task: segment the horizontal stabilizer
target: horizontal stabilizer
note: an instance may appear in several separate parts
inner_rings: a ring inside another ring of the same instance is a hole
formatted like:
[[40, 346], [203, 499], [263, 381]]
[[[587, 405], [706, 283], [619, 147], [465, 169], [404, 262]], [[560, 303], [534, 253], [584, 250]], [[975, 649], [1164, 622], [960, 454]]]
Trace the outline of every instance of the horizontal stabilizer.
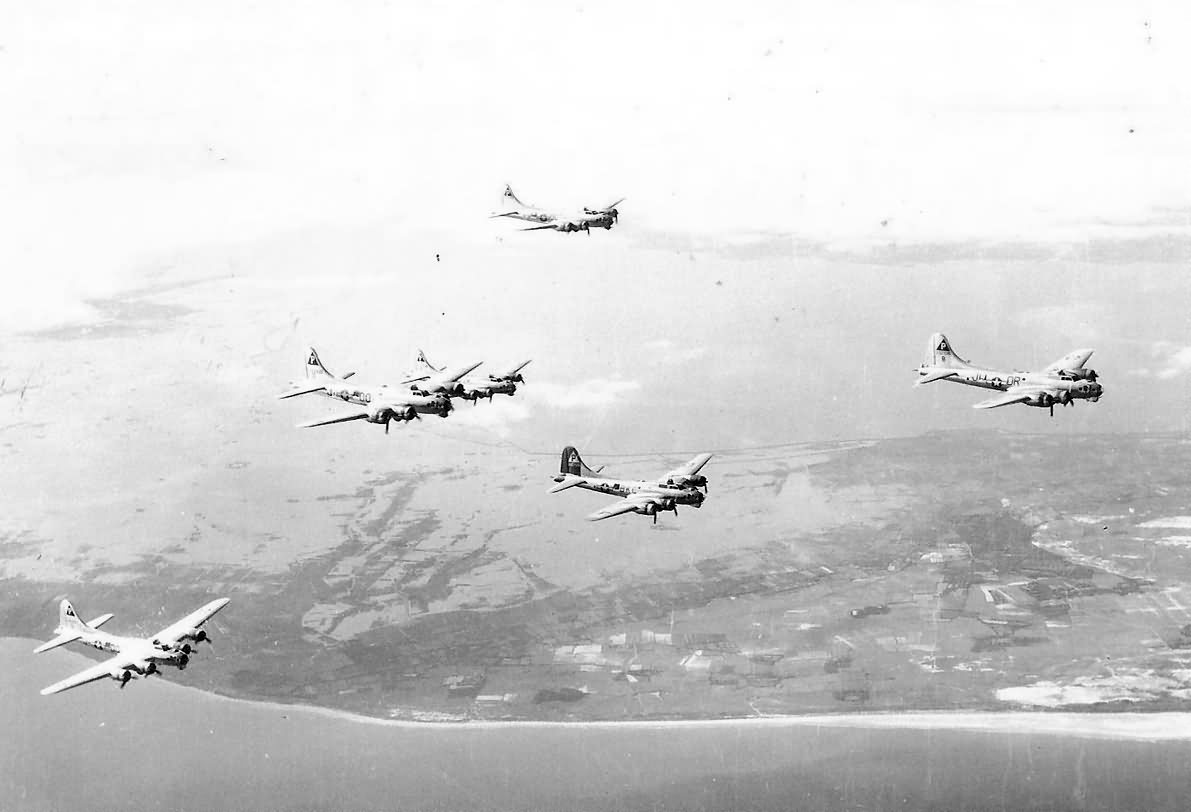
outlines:
[[41, 653], [77, 640], [81, 637], [82, 631], [73, 631], [60, 635], [34, 649], [34, 653]]
[[286, 399], [302, 395], [315, 393], [324, 390], [326, 386], [320, 385], [312, 387], [307, 387], [289, 392], [278, 396], [278, 399]]
[[109, 621], [114, 617], [114, 613], [106, 613], [91, 620], [88, 624], [92, 629], [98, 628], [105, 623]]
[[957, 375], [958, 371], [953, 369], [937, 369], [922, 376], [914, 385], [919, 386], [946, 379]]
[[580, 485], [585, 484], [586, 480], [582, 478], [574, 478], [568, 477], [550, 489], [547, 493], [557, 493], [570, 488]]

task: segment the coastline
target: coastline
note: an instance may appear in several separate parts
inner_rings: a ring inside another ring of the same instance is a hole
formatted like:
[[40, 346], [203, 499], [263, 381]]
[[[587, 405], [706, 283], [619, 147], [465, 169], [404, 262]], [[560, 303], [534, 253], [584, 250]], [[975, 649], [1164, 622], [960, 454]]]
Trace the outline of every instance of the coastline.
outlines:
[[[386, 719], [315, 705], [241, 698], [161, 679], [153, 683], [175, 691], [198, 693], [215, 700], [285, 713], [299, 713], [322, 718], [397, 729], [438, 731], [604, 729], [667, 730], [733, 728], [744, 726], [769, 727], [817, 727], [867, 729], [941, 731], [1051, 736], [1145, 742], [1191, 740], [1191, 713], [1174, 711], [1100, 713], [1091, 711], [914, 711], [768, 715], [699, 719], [640, 719], [581, 721], [523, 720], [448, 720]], [[29, 638], [0, 638], [0, 645], [19, 644], [31, 650], [39, 641]], [[90, 659], [77, 652], [69, 652], [89, 663]]]

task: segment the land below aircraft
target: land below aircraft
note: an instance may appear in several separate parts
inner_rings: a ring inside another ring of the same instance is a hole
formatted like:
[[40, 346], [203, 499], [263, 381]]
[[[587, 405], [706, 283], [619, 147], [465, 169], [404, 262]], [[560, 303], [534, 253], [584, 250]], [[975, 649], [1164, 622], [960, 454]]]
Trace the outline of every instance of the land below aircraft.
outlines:
[[592, 228], [603, 228], [608, 231], [618, 220], [619, 213], [617, 207], [624, 201], [623, 197], [612, 203], [600, 208], [584, 208], [579, 212], [567, 214], [548, 211], [522, 202], [507, 184], [502, 197], [502, 210], [490, 217], [495, 218], [504, 217], [538, 224], [521, 230], [527, 231], [552, 229], [565, 233], [583, 231], [589, 234]]
[[[514, 395], [517, 390], [517, 383], [525, 383], [521, 371], [532, 361], [526, 360], [502, 372], [488, 375], [486, 381], [481, 381], [464, 379], [458, 381], [462, 389], [459, 396], [473, 402], [483, 398], [491, 400], [494, 394]], [[445, 368], [433, 366], [420, 349], [416, 363], [433, 375], [440, 375], [446, 372]]]
[[104, 614], [87, 623], [81, 620], [69, 600], [63, 599], [60, 604], [59, 623], [53, 639], [36, 648], [36, 654], [76, 641], [103, 651], [113, 652], [115, 656], [41, 690], [42, 695], [52, 694], [103, 678], [118, 680], [122, 689], [132, 679], [158, 673], [163, 664], [185, 670], [198, 644], [211, 638], [201, 626], [229, 603], [229, 599], [221, 598], [210, 602], [177, 622], [146, 638], [116, 636], [98, 629], [114, 616]]
[[357, 420], [361, 420], [384, 425], [387, 435], [391, 420], [404, 421], [419, 419], [421, 414], [437, 414], [444, 418], [450, 414], [452, 407], [448, 394], [437, 389], [451, 385], [443, 379], [431, 382], [436, 391], [412, 391], [409, 380], [394, 386], [362, 383], [354, 377], [354, 372], [339, 376], [332, 374], [322, 363], [316, 350], [311, 346], [306, 364], [307, 385], [279, 396], [283, 399], [315, 393], [349, 402], [362, 407], [349, 413], [301, 424], [305, 428], [315, 427]]
[[1033, 625], [1032, 620], [1024, 617], [997, 617], [977, 616], [977, 621], [989, 628], [995, 638], [1012, 638], [1016, 633]]
[[673, 511], [677, 517], [677, 508], [679, 504], [701, 508], [707, 488], [707, 478], [699, 472], [712, 457], [710, 453], [699, 454], [687, 463], [655, 480], [628, 480], [611, 478], [601, 475], [603, 468], [593, 470], [586, 465], [574, 447], [568, 445], [561, 454], [560, 473], [553, 478], [557, 484], [548, 492], [555, 493], [575, 487], [621, 497], [623, 501], [601, 509], [586, 517], [592, 522], [631, 512], [651, 516], [656, 524], [658, 512]]
[[959, 357], [945, 335], [936, 332], [931, 337], [923, 364], [917, 370], [919, 379], [914, 386], [920, 386], [937, 381], [945, 381], [1001, 391], [1005, 395], [974, 404], [972, 408], [989, 409], [1020, 403], [1049, 410], [1053, 418], [1055, 405], [1073, 405], [1074, 401], [1082, 399], [1097, 402], [1103, 394], [1103, 387], [1097, 380], [1097, 372], [1084, 367], [1094, 351], [1090, 349], [1075, 350], [1037, 372], [1009, 372], [979, 367]]

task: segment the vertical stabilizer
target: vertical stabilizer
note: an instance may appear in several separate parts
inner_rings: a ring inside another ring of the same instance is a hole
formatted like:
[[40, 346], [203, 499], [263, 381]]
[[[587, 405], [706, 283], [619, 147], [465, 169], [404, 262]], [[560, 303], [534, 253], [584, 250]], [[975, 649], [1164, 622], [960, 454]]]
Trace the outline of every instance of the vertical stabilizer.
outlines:
[[511, 186], [507, 183], [502, 198], [502, 207], [509, 209], [521, 209], [530, 208], [519, 199], [512, 190]]
[[69, 600], [63, 599], [60, 604], [59, 632], [72, 631], [83, 631], [89, 628], [78, 616], [73, 606]]
[[419, 349], [415, 363], [416, 365], [427, 369], [434, 372], [439, 372], [443, 369], [434, 366], [430, 363], [421, 349]]
[[328, 376], [333, 377], [322, 363], [315, 348], [311, 347], [305, 369], [307, 378], [312, 378]]
[[581, 458], [577, 449], [572, 446], [568, 446], [563, 449], [561, 458], [560, 471], [563, 474], [569, 474], [582, 477], [596, 476], [599, 471], [594, 471], [587, 466]]
[[943, 333], [934, 333], [931, 337], [926, 353], [925, 365], [935, 367], [958, 367], [967, 366], [968, 362], [958, 356], [954, 351], [948, 338]]

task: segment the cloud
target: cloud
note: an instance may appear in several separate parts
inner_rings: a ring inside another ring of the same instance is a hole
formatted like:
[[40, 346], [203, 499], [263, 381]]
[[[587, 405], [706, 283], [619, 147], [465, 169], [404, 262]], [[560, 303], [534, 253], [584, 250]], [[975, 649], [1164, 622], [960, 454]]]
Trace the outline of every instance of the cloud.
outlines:
[[640, 389], [641, 385], [638, 381], [616, 380], [598, 378], [573, 384], [533, 383], [532, 392], [527, 388], [527, 398], [532, 396], [533, 402], [540, 402], [549, 407], [559, 409], [597, 409], [610, 407], [619, 401], [626, 394]]
[[1167, 341], [1159, 341], [1152, 346], [1152, 354], [1159, 359], [1161, 366], [1156, 373], [1157, 378], [1165, 380], [1177, 377], [1191, 372], [1191, 346], [1180, 346]]
[[1101, 304], [1086, 302], [1079, 303], [1065, 302], [1057, 305], [1041, 306], [1029, 309], [1021, 313], [1017, 319], [1022, 328], [1031, 333], [1054, 334], [1078, 343], [1095, 340], [1101, 336], [1100, 326], [1108, 316], [1108, 309]]
[[533, 412], [526, 404], [498, 396], [493, 402], [478, 402], [470, 407], [460, 400], [455, 401], [455, 409], [450, 417], [451, 423], [455, 426], [483, 429], [503, 438], [509, 436], [513, 425], [528, 420]]
[[681, 345], [668, 337], [647, 342], [642, 346], [651, 356], [652, 360], [668, 364], [681, 363], [696, 360], [706, 355], [707, 351], [706, 346], [691, 344]]

